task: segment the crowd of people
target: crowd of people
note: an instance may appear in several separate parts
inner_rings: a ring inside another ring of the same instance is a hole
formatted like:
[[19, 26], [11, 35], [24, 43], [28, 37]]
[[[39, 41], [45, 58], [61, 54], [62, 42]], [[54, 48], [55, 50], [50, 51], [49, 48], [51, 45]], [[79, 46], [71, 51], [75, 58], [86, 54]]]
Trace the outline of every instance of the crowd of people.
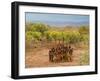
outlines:
[[65, 46], [63, 45], [65, 44], [61, 44], [57, 45], [57, 46], [50, 49], [49, 52], [49, 61], [52, 62], [66, 62], [64, 61], [68, 62], [72, 62], [73, 60], [73, 49], [71, 45]]

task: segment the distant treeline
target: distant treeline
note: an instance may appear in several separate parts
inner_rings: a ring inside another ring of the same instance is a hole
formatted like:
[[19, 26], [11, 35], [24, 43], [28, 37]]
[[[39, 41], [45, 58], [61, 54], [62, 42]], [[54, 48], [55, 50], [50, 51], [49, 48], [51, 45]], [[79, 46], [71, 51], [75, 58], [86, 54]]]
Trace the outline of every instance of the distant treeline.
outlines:
[[73, 44], [81, 42], [86, 43], [89, 41], [89, 27], [84, 25], [85, 26], [75, 27], [70, 27], [72, 26], [68, 27], [67, 26], [65, 27], [53, 27], [49, 25], [42, 23], [26, 23], [25, 32], [26, 45], [28, 45], [28, 46], [32, 44], [33, 43], [46, 41], [49, 42], [47, 41], [51, 42], [49, 41], [55, 41], [55, 43], [59, 41], [60, 42], [68, 43]]

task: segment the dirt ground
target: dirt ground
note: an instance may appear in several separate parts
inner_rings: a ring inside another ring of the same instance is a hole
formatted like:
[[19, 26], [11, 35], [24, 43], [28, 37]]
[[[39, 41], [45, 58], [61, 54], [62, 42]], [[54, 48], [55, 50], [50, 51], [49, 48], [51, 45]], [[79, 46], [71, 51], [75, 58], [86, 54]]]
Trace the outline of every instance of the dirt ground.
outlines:
[[28, 52], [26, 52], [25, 61], [25, 67], [27, 68], [40, 67], [50, 67], [63, 66], [73, 66], [80, 65], [79, 61], [80, 63], [80, 57], [81, 55], [79, 54], [84, 54], [84, 49], [83, 51], [79, 49], [75, 49], [73, 52], [73, 61], [71, 62], [61, 62], [55, 63], [49, 62], [49, 54], [48, 53], [49, 49], [45, 49], [43, 48], [37, 51], [33, 51], [35, 50]]

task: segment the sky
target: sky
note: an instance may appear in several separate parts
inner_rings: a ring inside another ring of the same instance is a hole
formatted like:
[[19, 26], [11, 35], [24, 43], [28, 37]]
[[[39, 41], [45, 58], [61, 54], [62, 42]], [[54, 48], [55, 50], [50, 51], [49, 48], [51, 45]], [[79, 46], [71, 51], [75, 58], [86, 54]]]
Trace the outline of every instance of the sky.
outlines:
[[58, 26], [74, 25], [89, 25], [89, 16], [87, 15], [82, 15], [68, 14], [57, 14], [43, 13], [38, 13], [30, 12], [26, 12], [25, 14], [26, 22], [30, 22], [37, 23], [37, 22], [44, 23], [49, 25]]

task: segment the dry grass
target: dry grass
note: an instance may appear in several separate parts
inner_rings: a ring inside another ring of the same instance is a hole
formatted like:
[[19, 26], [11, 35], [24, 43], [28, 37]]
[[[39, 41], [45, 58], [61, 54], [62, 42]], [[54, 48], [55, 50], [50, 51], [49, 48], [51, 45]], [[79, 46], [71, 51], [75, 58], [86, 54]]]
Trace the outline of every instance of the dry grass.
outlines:
[[77, 46], [77, 49], [74, 45], [73, 47], [74, 47], [73, 57], [73, 61], [71, 62], [63, 62], [53, 63], [49, 61], [49, 56], [48, 51], [49, 53], [49, 46], [48, 48], [46, 47], [31, 49], [31, 50], [26, 52], [25, 61], [25, 66], [26, 68], [41, 67], [51, 67], [66, 66], [75, 66], [84, 65], [88, 65], [89, 64], [89, 60], [86, 59], [90, 56], [89, 55], [88, 53], [84, 53], [88, 50], [86, 49], [78, 48]]

